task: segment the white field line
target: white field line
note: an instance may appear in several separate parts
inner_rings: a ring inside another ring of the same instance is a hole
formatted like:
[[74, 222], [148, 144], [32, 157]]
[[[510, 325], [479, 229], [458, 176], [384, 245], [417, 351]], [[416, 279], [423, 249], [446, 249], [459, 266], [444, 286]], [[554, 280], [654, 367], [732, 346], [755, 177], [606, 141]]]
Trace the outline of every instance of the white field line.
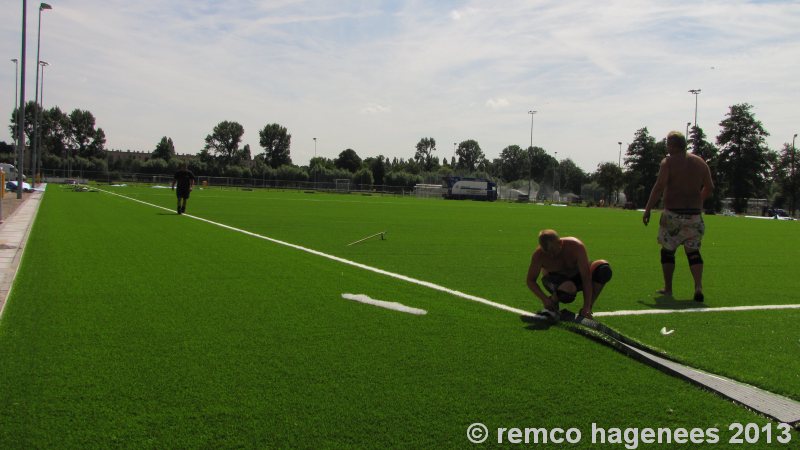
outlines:
[[[458, 297], [517, 314], [531, 317], [534, 313], [448, 288], [434, 283], [395, 273], [369, 266], [298, 245], [265, 236], [200, 217], [187, 214], [182, 215], [226, 229], [326, 258], [338, 262], [369, 271], [449, 294]], [[593, 313], [595, 317], [655, 314], [684, 313], [691, 312], [712, 312], [750, 310], [799, 309], [800, 305], [762, 305], [758, 306], [724, 307], [714, 308], [698, 308], [678, 310], [629, 310], [602, 312]], [[169, 211], [175, 210], [116, 193], [97, 188], [91, 188], [99, 191], [153, 207]]]
[[800, 304], [787, 304], [785, 305], [768, 305], [746, 306], [725, 307], [705, 308], [692, 308], [671, 310], [667, 309], [635, 310], [626, 310], [602, 312], [597, 312], [593, 314], [595, 317], [614, 316], [646, 315], [657, 314], [689, 313], [706, 312], [744, 311], [763, 310], [800, 309]]

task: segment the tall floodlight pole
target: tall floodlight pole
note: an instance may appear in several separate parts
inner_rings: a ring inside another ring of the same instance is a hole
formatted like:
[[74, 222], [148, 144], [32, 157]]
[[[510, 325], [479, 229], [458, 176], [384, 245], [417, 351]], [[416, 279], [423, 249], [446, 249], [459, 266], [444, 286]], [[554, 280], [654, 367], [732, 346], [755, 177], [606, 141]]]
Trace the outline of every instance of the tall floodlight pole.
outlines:
[[34, 178], [32, 184], [36, 185], [36, 163], [38, 151], [39, 138], [38, 137], [39, 131], [38, 127], [39, 115], [39, 75], [40, 53], [41, 19], [43, 10], [53, 9], [48, 3], [41, 3], [39, 7], [38, 16], [37, 41], [37, 58], [35, 96], [35, 107], [32, 145], [31, 160], [32, 174]]
[[694, 126], [697, 127], [697, 115], [698, 97], [701, 92], [701, 89], [694, 89], [687, 91], [690, 93], [694, 95], [695, 95], [696, 102], [695, 109]]
[[[15, 90], [14, 88], [15, 95], [15, 99], [13, 104], [15, 109], [17, 108], [18, 100], [18, 81], [19, 75], [18, 77], [19, 72], [18, 63], [19, 60], [16, 58], [10, 59], [15, 65]], [[13, 135], [14, 145], [16, 149], [17, 138], [17, 134], [12, 132]], [[15, 160], [15, 167], [17, 164]]]
[[558, 152], [556, 150], [554, 153], [555, 156], [554, 156], [556, 164], [554, 167], [554, 174], [553, 187], [554, 193], [558, 188], [556, 184], [557, 180], [557, 176], [556, 171], [559, 166], [558, 159], [557, 161], [557, 156]]
[[619, 148], [618, 165], [619, 168], [621, 168], [621, 150], [622, 142], [620, 141], [618, 142]]
[[[35, 176], [40, 173], [41, 169], [41, 133], [40, 131], [36, 133], [38, 134], [37, 141], [37, 149], [36, 156], [35, 160], [33, 164], [34, 169], [33, 171]], [[43, 111], [43, 97], [44, 75], [44, 68], [50, 64], [45, 61], [40, 61], [39, 64], [41, 67], [41, 74], [39, 102], [39, 106], [38, 110]]]
[[795, 140], [798, 135], [796, 132], [793, 137], [792, 143], [791, 164], [791, 175], [792, 197], [791, 214], [793, 218], [795, 214], [795, 197], [796, 193], [795, 164]]
[[[316, 160], [317, 154], [317, 138], [315, 137], [313, 138], [314, 144], [314, 159]], [[317, 177], [318, 167], [314, 167], [314, 189], [316, 189], [317, 181]], [[318, 166], [318, 161], [315, 161], [315, 165], [316, 163]]]
[[23, 189], [24, 151], [25, 142], [24, 133], [25, 87], [26, 46], [26, 35], [27, 1], [23, 0], [22, 9], [22, 19], [21, 48], [20, 91], [19, 106], [17, 110], [18, 139], [17, 142], [18, 173], [17, 188], [17, 198], [21, 200]]
[[529, 110], [528, 112], [531, 116], [530, 139], [530, 146], [528, 150], [529, 168], [529, 179], [528, 200], [531, 201], [532, 187], [532, 173], [533, 169], [532, 165], [533, 141], [533, 131], [534, 115], [538, 112], [535, 110]]

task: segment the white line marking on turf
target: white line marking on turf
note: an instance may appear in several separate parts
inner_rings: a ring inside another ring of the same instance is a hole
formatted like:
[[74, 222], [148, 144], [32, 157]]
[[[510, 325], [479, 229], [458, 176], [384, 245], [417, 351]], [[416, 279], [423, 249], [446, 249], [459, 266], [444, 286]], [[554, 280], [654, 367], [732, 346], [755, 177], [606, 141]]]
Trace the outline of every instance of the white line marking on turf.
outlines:
[[745, 306], [726, 307], [700, 308], [676, 309], [677, 310], [667, 309], [635, 310], [626, 310], [602, 312], [597, 312], [593, 314], [595, 317], [614, 316], [646, 315], [655, 314], [691, 313], [702, 312], [748, 311], [759, 310], [800, 309], [800, 304], [787, 304], [785, 305], [767, 305]]
[[[449, 294], [458, 297], [487, 305], [499, 309], [526, 316], [534, 316], [534, 313], [516, 308], [438, 285], [434, 283], [421, 280], [369, 266], [325, 253], [237, 228], [200, 217], [187, 214], [183, 214], [184, 216], [230, 230], [309, 253], [369, 271]], [[697, 308], [677, 310], [628, 310], [601, 312], [593, 313], [595, 317], [637, 315], [701, 312], [716, 312], [750, 310], [800, 309], [800, 305], [761, 305], [756, 306], [721, 307], [713, 308]], [[137, 202], [146, 205], [168, 211], [175, 210], [95, 187], [95, 190]]]
[[410, 307], [400, 303], [373, 299], [366, 295], [362, 294], [356, 294], [342, 293], [343, 298], [388, 309], [407, 313], [417, 315], [423, 315], [427, 314], [427, 310]]

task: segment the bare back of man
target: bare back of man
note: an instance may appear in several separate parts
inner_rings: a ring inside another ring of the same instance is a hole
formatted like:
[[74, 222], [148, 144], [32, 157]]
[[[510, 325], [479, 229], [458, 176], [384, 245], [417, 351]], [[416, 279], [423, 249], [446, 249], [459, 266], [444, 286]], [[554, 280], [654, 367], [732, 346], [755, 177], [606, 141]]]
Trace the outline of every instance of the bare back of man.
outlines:
[[663, 197], [664, 207], [668, 209], [701, 209], [703, 205], [703, 187], [712, 185], [709, 168], [703, 159], [693, 154], [685, 153], [673, 153], [662, 162], [661, 170], [665, 172], [666, 177]]

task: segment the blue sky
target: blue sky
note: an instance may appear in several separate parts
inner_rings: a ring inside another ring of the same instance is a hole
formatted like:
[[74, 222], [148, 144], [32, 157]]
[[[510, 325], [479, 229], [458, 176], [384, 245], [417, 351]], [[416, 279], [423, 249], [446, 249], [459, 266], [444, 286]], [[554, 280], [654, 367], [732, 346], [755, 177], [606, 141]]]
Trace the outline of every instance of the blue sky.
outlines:
[[[217, 122], [235, 120], [245, 127], [244, 143], [259, 154], [258, 131], [269, 123], [280, 123], [292, 134], [292, 161], [305, 165], [314, 154], [314, 136], [319, 155], [333, 158], [348, 147], [362, 156], [412, 157], [420, 137], [436, 138], [438, 157], [453, 155], [453, 143], [475, 138], [489, 159], [496, 158], [507, 145], [529, 146], [533, 108], [533, 143], [561, 159], [570, 158], [589, 172], [600, 163], [617, 160], [620, 140], [626, 145], [638, 129], [646, 126], [658, 139], [694, 120], [695, 98], [687, 90], [702, 88], [698, 103], [698, 123], [713, 140], [730, 105], [747, 102], [769, 132], [769, 147], [779, 149], [800, 130], [800, 26], [800, 3], [783, 1], [477, 1], [136, 1], [52, 0], [53, 9], [43, 12], [41, 59], [50, 63], [44, 74], [44, 107], [57, 105], [67, 112], [77, 108], [90, 110], [106, 133], [108, 148], [151, 151], [163, 136], [172, 137], [179, 153], [197, 153]], [[0, 72], [0, 140], [12, 141], [7, 125], [14, 103], [14, 64], [8, 60], [20, 57], [21, 1], [3, 0], [4, 19], [0, 25], [0, 45], [7, 64]], [[38, 2], [29, 2], [27, 99], [34, 96]]]

